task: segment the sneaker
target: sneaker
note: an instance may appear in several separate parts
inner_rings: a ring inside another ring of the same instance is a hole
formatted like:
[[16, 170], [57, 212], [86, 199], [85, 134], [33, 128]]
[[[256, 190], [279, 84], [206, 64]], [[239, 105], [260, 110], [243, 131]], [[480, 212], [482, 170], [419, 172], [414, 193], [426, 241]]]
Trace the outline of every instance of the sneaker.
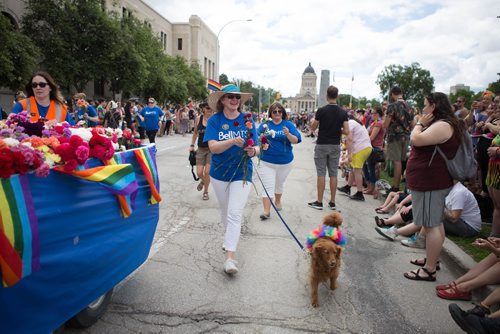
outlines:
[[344, 194], [348, 196], [350, 196], [350, 188], [352, 188], [348, 185], [346, 185], [342, 187], [338, 187], [337, 189]]
[[329, 209], [336, 211], [336, 206], [334, 202], [329, 202], [328, 205]]
[[365, 201], [365, 198], [362, 192], [363, 191], [357, 191], [356, 193], [348, 197], [351, 198], [349, 199], [360, 201]]
[[470, 314], [462, 310], [455, 304], [449, 304], [449, 310], [451, 315], [453, 319], [460, 327], [464, 331], [468, 333], [498, 333], [500, 328], [500, 321], [498, 318], [482, 317], [478, 316], [474, 314]]
[[391, 241], [395, 241], [398, 236], [397, 229], [395, 226], [393, 226], [389, 228], [381, 228], [377, 226], [375, 229], [378, 233], [387, 239]]
[[323, 208], [323, 204], [321, 202], [316, 201], [308, 203], [308, 206], [312, 208], [319, 209], [317, 210], [322, 210]]
[[407, 247], [422, 249], [425, 249], [426, 247], [426, 239], [418, 234], [414, 234], [414, 235], [407, 239], [403, 240], [401, 240], [401, 244]]
[[237, 261], [229, 258], [225, 260], [224, 267], [224, 271], [228, 274], [232, 275], [238, 273], [238, 269], [236, 266]]

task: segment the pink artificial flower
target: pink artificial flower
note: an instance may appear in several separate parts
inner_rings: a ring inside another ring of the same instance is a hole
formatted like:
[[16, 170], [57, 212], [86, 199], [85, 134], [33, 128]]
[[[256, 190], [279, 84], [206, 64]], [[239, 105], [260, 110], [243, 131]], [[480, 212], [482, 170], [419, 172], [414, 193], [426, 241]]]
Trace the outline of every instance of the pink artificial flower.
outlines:
[[36, 176], [41, 177], [46, 177], [48, 176], [50, 172], [50, 168], [48, 164], [44, 163], [38, 168], [37, 168], [35, 172]]
[[247, 141], [247, 144], [249, 147], [254, 146], [254, 140], [251, 138], [250, 137]]
[[75, 151], [76, 160], [77, 160], [79, 164], [84, 164], [87, 160], [89, 156], [89, 152], [90, 152], [89, 148], [83, 145], [80, 145]]

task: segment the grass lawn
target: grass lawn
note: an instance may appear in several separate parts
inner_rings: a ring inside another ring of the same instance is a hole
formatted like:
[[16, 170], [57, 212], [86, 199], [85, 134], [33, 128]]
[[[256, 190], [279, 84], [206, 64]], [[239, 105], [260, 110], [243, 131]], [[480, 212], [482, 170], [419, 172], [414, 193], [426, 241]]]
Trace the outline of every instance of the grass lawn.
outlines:
[[[477, 238], [465, 238], [446, 236], [456, 244], [468, 254], [477, 262], [481, 261], [481, 260], [487, 256], [490, 252], [481, 249], [472, 245], [472, 242]], [[489, 236], [491, 229], [491, 225], [483, 223], [480, 235], [481, 238], [485, 238]], [[387, 174], [385, 170], [380, 170], [380, 179], [384, 179], [388, 181], [392, 186], [392, 178]], [[400, 187], [401, 190], [404, 189], [404, 183], [402, 183]]]

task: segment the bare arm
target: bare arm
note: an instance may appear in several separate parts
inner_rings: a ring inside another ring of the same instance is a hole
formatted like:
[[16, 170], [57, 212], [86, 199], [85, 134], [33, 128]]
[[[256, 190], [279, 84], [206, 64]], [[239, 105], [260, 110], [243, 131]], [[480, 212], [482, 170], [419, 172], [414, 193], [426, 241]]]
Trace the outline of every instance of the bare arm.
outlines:
[[460, 217], [462, 213], [462, 211], [461, 209], [453, 210], [449, 210], [445, 208], [444, 213], [444, 219], [449, 222], [452, 223], [456, 223]]
[[410, 138], [411, 144], [418, 147], [419, 146], [437, 145], [446, 142], [453, 134], [452, 127], [448, 123], [441, 121], [437, 121], [431, 125], [425, 132], [422, 125], [416, 125], [411, 134]]
[[199, 123], [200, 117], [197, 117], [195, 121], [194, 130], [192, 136], [191, 144], [190, 147], [190, 151], [193, 151], [196, 140], [198, 136], [198, 130], [197, 128]]
[[311, 124], [310, 130], [312, 131], [310, 132], [314, 132], [317, 129], [319, 125], [319, 121], [318, 121], [315, 119], [314, 119]]
[[387, 114], [384, 118], [383, 126], [385, 129], [388, 128], [389, 125], [392, 119], [392, 117], [388, 115]]
[[372, 141], [376, 138], [380, 131], [380, 128], [378, 127], [374, 127], [371, 132], [370, 136], [370, 140]]
[[350, 133], [348, 121], [345, 121], [343, 124], [342, 130], [342, 134], [346, 135], [347, 137]]

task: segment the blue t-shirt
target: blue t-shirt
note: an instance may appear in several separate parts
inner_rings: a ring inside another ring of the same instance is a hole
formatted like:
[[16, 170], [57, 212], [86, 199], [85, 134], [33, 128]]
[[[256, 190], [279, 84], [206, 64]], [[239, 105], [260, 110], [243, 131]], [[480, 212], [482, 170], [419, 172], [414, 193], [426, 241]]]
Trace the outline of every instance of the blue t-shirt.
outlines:
[[[50, 105], [48, 106], [42, 106], [36, 102], [37, 106], [40, 117], [41, 118], [42, 118], [46, 117]], [[12, 109], [11, 112], [17, 114], [23, 111], [24, 109], [21, 103], [17, 102]], [[66, 114], [66, 120], [70, 125], [74, 125], [74, 122], [72, 117], [70, 113], [68, 111]]]
[[[91, 105], [89, 104], [87, 108], [87, 112], [88, 116], [92, 117], [96, 117], [97, 116], [97, 112], [95, 108]], [[77, 110], [77, 114], [76, 114], [78, 121], [85, 120], [86, 120], [84, 117], [84, 112], [82, 108], [80, 108]], [[97, 124], [98, 123], [88, 120], [88, 126], [91, 127], [95, 127]]]
[[[245, 167], [244, 161], [246, 152], [245, 153], [244, 148], [234, 145], [223, 152], [218, 154], [212, 153], [212, 163], [210, 171], [210, 176], [218, 180], [227, 182], [244, 180], [251, 183], [253, 167], [252, 160], [249, 156]], [[223, 112], [217, 112], [208, 119], [207, 125], [204, 136], [204, 142], [211, 140], [221, 141], [237, 137], [241, 137], [246, 140], [248, 130], [245, 125], [244, 114], [240, 113], [236, 119], [230, 120], [225, 117]], [[258, 138], [254, 122], [250, 120], [253, 125], [251, 131], [253, 140], [256, 146]], [[245, 177], [245, 168], [247, 168], [246, 173]]]
[[[275, 164], [288, 164], [294, 159], [291, 143], [285, 135], [283, 131], [283, 127], [287, 127], [292, 135], [297, 136], [299, 144], [301, 141], [301, 135], [293, 123], [287, 120], [283, 120], [280, 124], [277, 125], [271, 121], [267, 122], [268, 127], [267, 131], [274, 130], [276, 135], [273, 139], [271, 135], [266, 135], [270, 147], [266, 150], [262, 150], [261, 155], [261, 160], [264, 161]], [[261, 134], [265, 132], [263, 122], [258, 128], [259, 138]]]
[[153, 109], [146, 105], [140, 112], [140, 114], [144, 117], [144, 121], [142, 126], [147, 130], [158, 130], [159, 128], [159, 124], [160, 118], [163, 114], [163, 112], [158, 106], [154, 106]]

